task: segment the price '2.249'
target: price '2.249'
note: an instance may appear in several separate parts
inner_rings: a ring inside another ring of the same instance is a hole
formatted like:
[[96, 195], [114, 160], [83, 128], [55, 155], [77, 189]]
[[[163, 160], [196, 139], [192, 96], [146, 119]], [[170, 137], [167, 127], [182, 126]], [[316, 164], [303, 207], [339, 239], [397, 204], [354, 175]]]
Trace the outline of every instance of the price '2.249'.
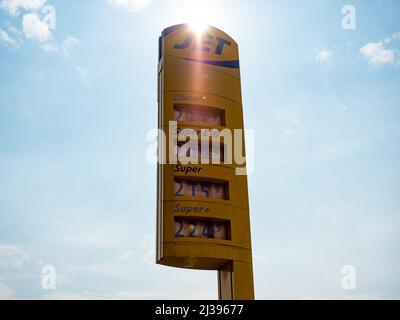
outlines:
[[175, 237], [179, 238], [182, 237], [208, 238], [224, 239], [228, 238], [227, 226], [225, 222], [203, 221], [188, 221], [181, 219], [175, 221]]

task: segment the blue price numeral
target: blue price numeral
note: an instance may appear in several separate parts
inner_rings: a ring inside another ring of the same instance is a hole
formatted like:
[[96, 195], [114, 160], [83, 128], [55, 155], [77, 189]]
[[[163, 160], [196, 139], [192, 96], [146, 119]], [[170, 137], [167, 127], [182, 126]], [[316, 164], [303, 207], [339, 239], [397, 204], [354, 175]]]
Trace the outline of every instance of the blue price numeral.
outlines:
[[179, 221], [178, 224], [179, 222], [180, 226], [178, 230], [175, 234], [175, 237], [184, 237], [184, 235], [185, 234], [181, 233], [183, 229], [184, 224], [183, 223]]
[[183, 183], [181, 181], [177, 181], [175, 182], [179, 184], [179, 187], [175, 194], [175, 196], [184, 196], [181, 192], [183, 188]]

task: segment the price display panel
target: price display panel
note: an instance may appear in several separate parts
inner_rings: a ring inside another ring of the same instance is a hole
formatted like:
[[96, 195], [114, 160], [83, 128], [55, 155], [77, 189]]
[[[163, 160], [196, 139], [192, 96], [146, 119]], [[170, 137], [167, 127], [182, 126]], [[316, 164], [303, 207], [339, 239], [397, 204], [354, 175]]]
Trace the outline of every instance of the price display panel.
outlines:
[[174, 120], [179, 121], [194, 122], [198, 122], [203, 123], [223, 126], [225, 122], [224, 119], [224, 111], [216, 108], [198, 105], [174, 104]]
[[192, 158], [192, 156], [196, 158], [198, 163], [213, 163], [214, 158], [214, 162], [223, 163], [224, 161], [224, 145], [221, 145], [220, 148], [213, 148], [212, 144], [210, 143], [208, 148], [202, 148], [200, 139], [199, 140], [196, 151], [191, 148], [182, 148], [185, 142], [178, 141], [178, 159], [183, 156], [188, 158]]
[[229, 231], [228, 222], [221, 222], [202, 220], [187, 220], [183, 218], [175, 218], [175, 237], [180, 238], [188, 237], [191, 238], [211, 238], [218, 239], [229, 240]]
[[206, 181], [188, 180], [190, 179], [174, 178], [174, 193], [175, 197], [202, 197], [218, 199], [228, 199], [228, 187], [227, 183], [218, 183]]

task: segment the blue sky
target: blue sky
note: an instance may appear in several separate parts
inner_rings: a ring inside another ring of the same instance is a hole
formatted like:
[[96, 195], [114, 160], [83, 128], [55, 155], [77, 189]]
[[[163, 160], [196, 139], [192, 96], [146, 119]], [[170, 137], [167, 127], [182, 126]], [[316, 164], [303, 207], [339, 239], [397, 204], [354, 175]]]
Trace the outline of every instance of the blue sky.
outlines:
[[[146, 163], [146, 133], [157, 126], [156, 79], [158, 37], [163, 28], [174, 24], [201, 20], [224, 30], [239, 42], [245, 126], [255, 130], [255, 169], [249, 180], [256, 298], [335, 298], [353, 299], [372, 298], [400, 298], [400, 154], [399, 150], [400, 126], [400, 4], [396, 1], [238, 1], [118, 0], [84, 1], [0, 0], [0, 298], [134, 298], [141, 299], [156, 298], [217, 298], [216, 273], [163, 267], [154, 265], [155, 229], [156, 167]], [[49, 263], [57, 269], [57, 290], [44, 290], [41, 286], [41, 268]], [[356, 29], [342, 29], [342, 7], [348, 3], [356, 9]], [[341, 268], [350, 264], [356, 269], [356, 289], [343, 289]]]

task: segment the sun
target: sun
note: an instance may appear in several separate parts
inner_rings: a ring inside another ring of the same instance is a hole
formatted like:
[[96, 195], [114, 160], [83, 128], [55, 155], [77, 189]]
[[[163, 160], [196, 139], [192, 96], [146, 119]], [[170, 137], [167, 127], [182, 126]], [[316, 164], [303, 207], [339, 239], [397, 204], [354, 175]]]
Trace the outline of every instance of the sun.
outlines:
[[200, 19], [189, 22], [189, 26], [190, 30], [198, 36], [200, 36], [204, 33], [208, 26], [208, 23]]
[[196, 1], [195, 3], [188, 1], [188, 5], [190, 2], [190, 8], [184, 11], [184, 20], [187, 21], [192, 32], [198, 36], [201, 36], [207, 29], [211, 25], [217, 20], [215, 16], [214, 10], [210, 10], [211, 7], [214, 7], [211, 2], [203, 0], [204, 1]]
[[237, 15], [232, 13], [231, 9], [223, 5], [221, 1], [213, 0], [169, 0], [177, 2], [177, 5], [168, 7], [168, 10], [172, 10], [165, 15], [166, 19], [164, 24], [166, 25], [187, 24], [192, 31], [197, 36], [203, 36], [209, 27], [215, 27], [224, 30], [231, 30], [238, 25], [236, 18]]

